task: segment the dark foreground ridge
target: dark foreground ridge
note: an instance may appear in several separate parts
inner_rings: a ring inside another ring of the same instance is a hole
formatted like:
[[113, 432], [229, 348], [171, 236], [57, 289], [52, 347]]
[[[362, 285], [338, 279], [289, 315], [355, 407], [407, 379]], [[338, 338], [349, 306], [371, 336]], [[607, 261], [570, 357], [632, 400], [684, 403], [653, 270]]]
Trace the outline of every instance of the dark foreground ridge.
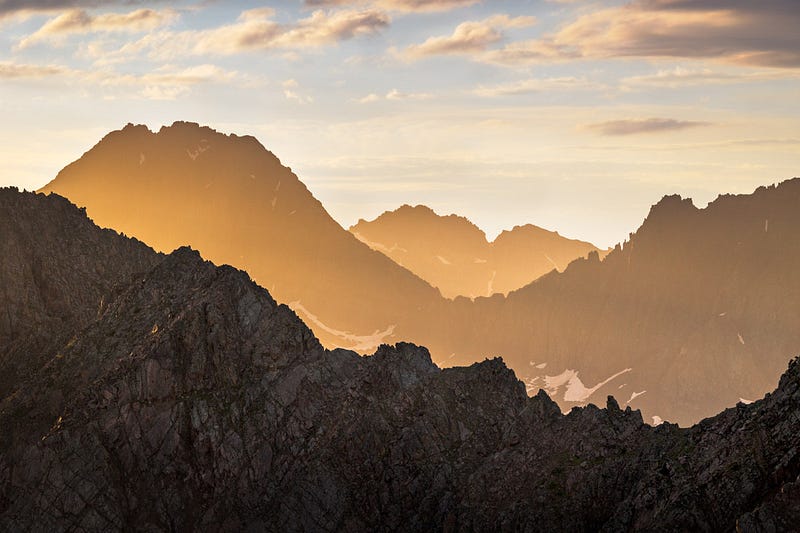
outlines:
[[[407, 343], [381, 347], [369, 358], [344, 350], [326, 351], [296, 315], [238, 269], [214, 266], [186, 247], [162, 257], [139, 244], [91, 225], [78, 210], [58, 197], [0, 190], [0, 304], [13, 311], [3, 324], [0, 363], [22, 369], [0, 398], [0, 531], [242, 530], [253, 531], [628, 531], [788, 531], [800, 521], [800, 359], [791, 363], [774, 393], [750, 405], [741, 404], [686, 430], [666, 423], [655, 428], [644, 424], [638, 411], [621, 410], [611, 397], [605, 410], [590, 405], [563, 415], [544, 392], [528, 398], [524, 386], [499, 358], [445, 371], [432, 364], [428, 350]], [[14, 318], [31, 302], [78, 291], [65, 307], [32, 306], [24, 321]], [[31, 258], [39, 260], [48, 277], [28, 275]], [[63, 235], [38, 226], [45, 221], [71, 230]]]

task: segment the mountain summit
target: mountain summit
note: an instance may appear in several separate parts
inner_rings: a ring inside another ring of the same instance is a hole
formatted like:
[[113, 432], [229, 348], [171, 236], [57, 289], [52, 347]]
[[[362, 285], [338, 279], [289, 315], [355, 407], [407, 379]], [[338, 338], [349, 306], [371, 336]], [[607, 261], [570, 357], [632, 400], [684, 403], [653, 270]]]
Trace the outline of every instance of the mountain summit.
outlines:
[[441, 299], [438, 291], [380, 253], [372, 251], [335, 222], [294, 173], [252, 137], [223, 134], [193, 123], [177, 122], [154, 133], [144, 126], [131, 125], [109, 134], [77, 161], [64, 168], [41, 192], [55, 192], [86, 208], [89, 215], [101, 226], [110, 227], [143, 240], [163, 253], [188, 243], [213, 261], [245, 269], [280, 301], [288, 303], [310, 323], [319, 337], [328, 344], [369, 351], [383, 341], [414, 328], [420, 309], [436, 306]]
[[563, 271], [572, 260], [586, 256], [593, 251], [606, 255], [589, 243], [565, 238], [554, 232], [531, 225], [517, 226], [509, 231], [504, 231], [492, 242], [488, 241], [484, 232], [467, 219], [458, 215], [440, 216], [428, 207], [404, 205], [394, 211], [384, 213], [372, 221], [361, 220], [350, 228], [350, 232], [373, 249], [383, 253], [441, 290], [444, 296], [452, 298], [459, 296], [476, 297], [508, 292], [520, 288], [552, 270]]

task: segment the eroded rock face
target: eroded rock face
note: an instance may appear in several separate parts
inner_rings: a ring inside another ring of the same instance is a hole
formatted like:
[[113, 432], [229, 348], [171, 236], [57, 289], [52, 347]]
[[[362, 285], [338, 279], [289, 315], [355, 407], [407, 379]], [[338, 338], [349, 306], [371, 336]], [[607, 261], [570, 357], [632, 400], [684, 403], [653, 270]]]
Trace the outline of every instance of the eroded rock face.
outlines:
[[[534, 531], [717, 530], [769, 531], [789, 525], [798, 512], [797, 481], [800, 470], [800, 359], [791, 364], [776, 390], [764, 400], [730, 409], [687, 430], [666, 423], [655, 428], [644, 424], [638, 411], [622, 410], [612, 397], [604, 410], [590, 405], [563, 415], [544, 392], [528, 398], [523, 385], [499, 358], [444, 371], [433, 364], [427, 349], [408, 344], [381, 347], [369, 358], [344, 350], [327, 351], [289, 308], [279, 304], [241, 270], [214, 266], [186, 247], [165, 256], [146, 255], [152, 266], [113, 287], [96, 316], [74, 324], [78, 331], [0, 400], [0, 427], [12, 429], [13, 437], [0, 440], [0, 530], [66, 531], [191, 530], [301, 531], [448, 530]], [[32, 343], [27, 354], [0, 344], [0, 360], [40, 357]], [[30, 291], [31, 280], [4, 270], [4, 286]], [[70, 254], [52, 254], [53, 269], [65, 268]], [[75, 230], [90, 241], [100, 230], [88, 224]], [[50, 210], [49, 199], [36, 209]]]

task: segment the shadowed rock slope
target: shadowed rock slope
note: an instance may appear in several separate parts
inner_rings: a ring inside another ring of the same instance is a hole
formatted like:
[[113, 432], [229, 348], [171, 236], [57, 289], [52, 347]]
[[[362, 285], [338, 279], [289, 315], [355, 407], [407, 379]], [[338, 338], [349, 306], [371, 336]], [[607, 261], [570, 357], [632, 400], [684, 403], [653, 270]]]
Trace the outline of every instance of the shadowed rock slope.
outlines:
[[349, 231], [370, 247], [385, 254], [440, 290], [444, 296], [451, 298], [458, 296], [476, 297], [508, 292], [524, 286], [554, 269], [563, 271], [570, 262], [593, 251], [606, 255], [590, 243], [565, 238], [554, 232], [531, 225], [517, 226], [509, 231], [504, 231], [492, 242], [487, 241], [485, 233], [466, 218], [454, 215], [440, 216], [426, 206], [414, 206], [404, 205], [394, 211], [384, 213], [373, 221], [360, 220]]
[[86, 208], [89, 216], [101, 226], [111, 228], [139, 238], [157, 250], [167, 252], [189, 244], [214, 262], [231, 264], [248, 271], [253, 278], [306, 318], [326, 345], [371, 351], [383, 340], [429, 328], [420, 311], [437, 307], [442, 299], [438, 291], [379, 252], [372, 251], [336, 223], [296, 175], [253, 137], [226, 135], [194, 123], [178, 122], [152, 133], [146, 126], [129, 126], [109, 134], [79, 159], [63, 169], [42, 191], [57, 193]]
[[[800, 360], [791, 364], [774, 393], [750, 405], [740, 404], [687, 430], [666, 423], [656, 428], [643, 424], [640, 414], [609, 399], [607, 409], [577, 408], [565, 416], [543, 391], [529, 399], [524, 386], [499, 359], [441, 371], [425, 349], [409, 344], [381, 347], [369, 358], [344, 350], [326, 351], [289, 307], [279, 305], [241, 270], [214, 266], [186, 247], [164, 257], [143, 251], [144, 261], [128, 267], [142, 272], [114, 284], [108, 271], [86, 268], [85, 285], [113, 286], [93, 318], [74, 322], [75, 335], [29, 375], [28, 380], [0, 398], [0, 514], [0, 531], [244, 530], [253, 531], [475, 531], [734, 531], [785, 531], [797, 523], [800, 462]], [[1, 193], [12, 217], [3, 216], [0, 236], [16, 235], [30, 224], [8, 225], [9, 218], [29, 219], [33, 209], [56, 225], [80, 214], [61, 199], [7, 192]], [[52, 271], [66, 270], [82, 253], [77, 243], [86, 242], [123, 250], [120, 238], [84, 222], [73, 225], [75, 244], [49, 256]], [[35, 295], [36, 279], [24, 276], [26, 255], [9, 256], [1, 285]], [[0, 359], [39, 357], [37, 339], [49, 336], [46, 328], [32, 330], [27, 346], [0, 344]], [[55, 247], [46, 232], [29, 247]], [[11, 335], [21, 326], [13, 321]]]

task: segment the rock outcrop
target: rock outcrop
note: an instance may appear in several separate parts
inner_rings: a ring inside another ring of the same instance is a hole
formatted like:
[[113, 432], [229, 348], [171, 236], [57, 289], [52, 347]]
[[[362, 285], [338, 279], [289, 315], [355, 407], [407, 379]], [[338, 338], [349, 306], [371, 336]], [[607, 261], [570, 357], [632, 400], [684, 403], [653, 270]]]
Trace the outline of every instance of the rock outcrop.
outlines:
[[[3, 364], [26, 358], [44, 363], [30, 366], [30, 374], [0, 399], [0, 531], [216, 530], [221, 531], [363, 531], [369, 530], [520, 531], [773, 531], [792, 526], [800, 508], [796, 497], [800, 462], [800, 360], [793, 361], [772, 394], [749, 405], [741, 404], [686, 430], [667, 423], [654, 428], [643, 423], [640, 413], [609, 398], [605, 410], [589, 405], [564, 415], [544, 391], [528, 398], [524, 385], [499, 358], [464, 367], [439, 369], [426, 349], [408, 343], [381, 347], [369, 358], [344, 350], [326, 351], [299, 318], [241, 271], [209, 263], [188, 247], [163, 256], [142, 249], [141, 245], [77, 220], [63, 236], [69, 243], [48, 256], [50, 272], [67, 271], [82, 243], [94, 243], [96, 255], [86, 255], [85, 285], [98, 286], [104, 300], [92, 317], [74, 321], [75, 332], [52, 356], [40, 354], [34, 341], [23, 350], [11, 340], [22, 322], [13, 322], [0, 348]], [[55, 223], [79, 218], [79, 212], [61, 199], [3, 191], [2, 238], [21, 238], [30, 217]], [[2, 272], [2, 287], [33, 295], [38, 281], [25, 275], [25, 255], [18, 256]], [[132, 257], [125, 277], [90, 265], [106, 262], [105, 247]], [[30, 248], [53, 249], [58, 233], [42, 229]], [[47, 326], [30, 334], [46, 338]], [[71, 291], [89, 290], [77, 282]]]

